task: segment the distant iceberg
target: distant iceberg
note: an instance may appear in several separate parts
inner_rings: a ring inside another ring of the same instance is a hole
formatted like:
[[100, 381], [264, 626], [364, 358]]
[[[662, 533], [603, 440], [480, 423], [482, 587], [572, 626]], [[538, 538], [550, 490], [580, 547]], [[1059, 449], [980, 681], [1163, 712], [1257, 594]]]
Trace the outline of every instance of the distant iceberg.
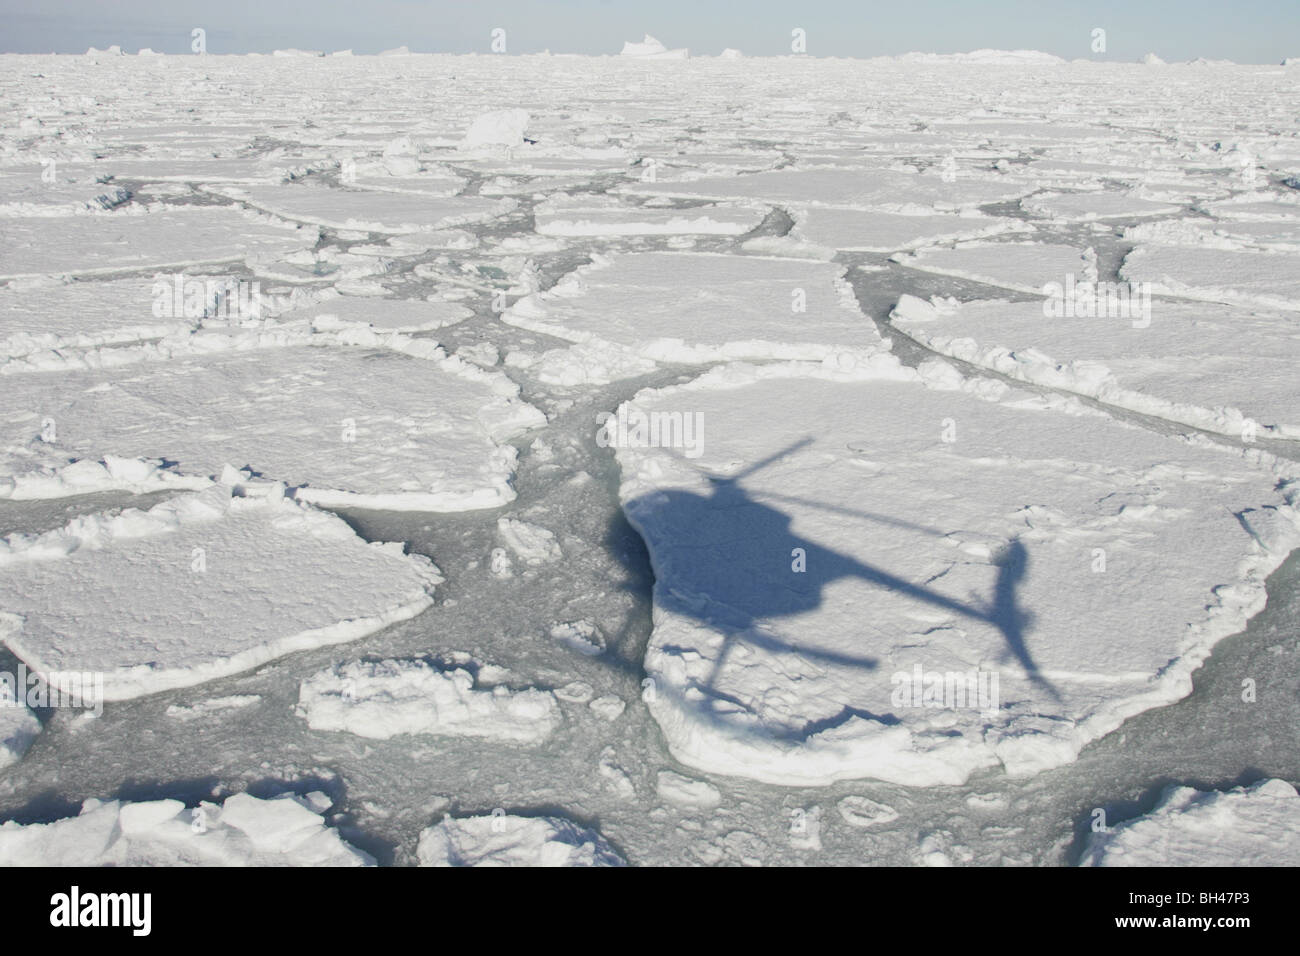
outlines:
[[646, 33], [642, 42], [638, 43], [630, 41], [626, 41], [620, 54], [621, 56], [648, 59], [688, 59], [690, 50], [683, 48], [669, 50], [658, 40]]
[[904, 62], [929, 63], [965, 63], [999, 65], [1055, 65], [1064, 64], [1066, 60], [1052, 54], [1033, 50], [1017, 50], [1011, 51], [987, 49], [981, 49], [966, 53], [942, 54], [912, 52], [895, 58]]

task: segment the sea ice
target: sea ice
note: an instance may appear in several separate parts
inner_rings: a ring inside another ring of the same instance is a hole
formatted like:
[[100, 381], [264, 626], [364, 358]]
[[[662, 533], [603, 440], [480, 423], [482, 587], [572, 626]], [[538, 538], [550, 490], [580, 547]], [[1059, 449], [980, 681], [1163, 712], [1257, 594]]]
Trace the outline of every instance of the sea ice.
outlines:
[[600, 834], [563, 818], [551, 817], [525, 817], [495, 813], [491, 815], [462, 818], [447, 817], [437, 824], [426, 829], [420, 834], [417, 855], [420, 866], [524, 866], [549, 867], [625, 866], [625, 862]]
[[401, 544], [367, 544], [341, 519], [274, 494], [233, 498], [230, 487], [216, 486], [206, 491], [174, 497], [145, 511], [85, 515], [57, 530], [38, 535], [16, 535], [0, 541], [0, 636], [12, 652], [53, 686], [69, 694], [83, 674], [103, 675], [103, 700], [122, 700], [235, 674], [296, 651], [352, 640], [418, 614], [432, 603], [431, 591], [442, 578], [426, 557], [404, 554]]
[[1300, 794], [1286, 781], [1272, 779], [1226, 791], [1199, 791], [1191, 787], [1167, 787], [1158, 805], [1149, 813], [1092, 834], [1081, 861], [1082, 866], [1200, 867], [1248, 867], [1267, 866], [1294, 867], [1300, 864]]
[[1300, 396], [1296, 393], [1294, 369], [1300, 360], [1300, 338], [1289, 315], [1215, 305], [1199, 305], [1147, 297], [1145, 316], [1140, 301], [1129, 301], [1127, 314], [1044, 315], [1045, 302], [923, 300], [904, 294], [890, 316], [892, 326], [934, 351], [1034, 384], [1073, 391], [1110, 404], [1203, 429], [1235, 436], [1300, 439]]
[[489, 220], [511, 211], [516, 205], [510, 200], [474, 197], [442, 196], [355, 189], [340, 189], [296, 184], [222, 188], [221, 194], [282, 217], [336, 229], [385, 233], [406, 233], [432, 231]]
[[1078, 282], [1096, 281], [1098, 277], [1095, 254], [1092, 249], [1082, 249], [1058, 244], [1027, 242], [985, 242], [962, 243], [952, 247], [923, 248], [911, 254], [898, 253], [891, 259], [909, 268], [981, 282], [1035, 295], [1042, 295], [1045, 284], [1054, 282], [1063, 286], [1071, 275]]
[[261, 256], [281, 256], [300, 249], [310, 249], [318, 241], [318, 229], [288, 225], [232, 207], [158, 206], [91, 216], [0, 219], [0, 280], [43, 275], [87, 275], [234, 262]]
[[228, 797], [221, 803], [204, 802], [189, 810], [177, 799], [136, 802], [86, 800], [79, 815], [44, 823], [21, 825], [11, 821], [0, 825], [0, 866], [372, 866], [374, 859], [346, 843], [303, 798], [290, 794], [266, 800], [242, 793]]
[[851, 370], [796, 364], [721, 366], [686, 384], [638, 394], [627, 412], [702, 414], [709, 430], [702, 457], [637, 441], [617, 448], [624, 511], [646, 540], [654, 570], [654, 628], [644, 662], [656, 692], [646, 699], [676, 758], [691, 767], [794, 787], [868, 776], [911, 786], [961, 783], [975, 770], [1000, 764], [1017, 777], [1072, 761], [1082, 747], [1134, 714], [1189, 694], [1191, 677], [1219, 638], [1238, 630], [1265, 602], [1264, 579], [1300, 540], [1292, 476], [1269, 456], [1163, 438], [1059, 398], [1029, 396], [993, 382], [968, 381], [936, 359], [914, 373], [885, 356]]
[[[866, 359], [885, 345], [873, 325], [860, 311], [840, 265], [800, 260], [699, 253], [648, 253], [596, 258], [592, 266], [580, 268], [547, 292], [530, 295], [514, 303], [501, 317], [509, 324], [562, 338], [615, 357], [623, 350], [642, 360], [673, 363], [702, 363], [733, 358]], [[607, 369], [607, 375], [641, 374], [645, 367], [632, 360], [626, 372], [616, 367]]]
[[207, 332], [149, 347], [88, 354], [97, 366], [62, 372], [27, 372], [6, 377], [5, 391], [12, 412], [0, 428], [0, 497], [43, 498], [139, 484], [162, 476], [108, 465], [109, 460], [167, 460], [170, 473], [203, 480], [220, 474], [227, 464], [294, 486], [296, 497], [322, 504], [415, 510], [454, 511], [497, 506], [515, 498], [510, 484], [517, 453], [505, 440], [544, 421], [541, 413], [517, 399], [518, 388], [503, 375], [451, 359], [431, 341], [355, 329], [319, 335], [291, 330]]
[[313, 675], [300, 684], [297, 712], [313, 730], [341, 731], [373, 739], [386, 739], [403, 733], [480, 738], [534, 745], [547, 739], [562, 720], [554, 693], [536, 689], [512, 690], [503, 685], [476, 690], [472, 673], [460, 667], [444, 671], [426, 662], [386, 660], [375, 662], [351, 662]]

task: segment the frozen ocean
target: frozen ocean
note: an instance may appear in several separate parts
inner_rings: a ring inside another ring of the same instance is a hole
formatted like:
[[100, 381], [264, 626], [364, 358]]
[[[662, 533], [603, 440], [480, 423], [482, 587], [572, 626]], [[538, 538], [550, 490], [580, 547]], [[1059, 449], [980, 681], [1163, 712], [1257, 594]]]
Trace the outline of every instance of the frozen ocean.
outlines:
[[687, 55], [648, 37], [617, 56], [241, 55], [0, 56], [0, 864], [1089, 865], [1300, 863], [1300, 104], [1300, 65], [1070, 61], [1027, 51], [848, 59]]

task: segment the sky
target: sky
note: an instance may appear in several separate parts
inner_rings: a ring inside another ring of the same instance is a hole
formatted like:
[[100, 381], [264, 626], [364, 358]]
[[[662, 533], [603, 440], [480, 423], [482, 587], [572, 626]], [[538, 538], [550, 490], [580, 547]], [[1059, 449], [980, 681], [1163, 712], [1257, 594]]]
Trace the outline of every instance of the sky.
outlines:
[[[0, 0], [0, 53], [79, 53], [116, 44], [131, 53], [145, 46], [164, 53], [190, 53], [192, 30], [203, 29], [208, 53], [267, 53], [280, 48], [371, 53], [404, 45], [414, 52], [460, 53], [491, 52], [493, 30], [504, 30], [506, 53], [617, 54], [623, 42], [650, 33], [670, 47], [688, 47], [694, 55], [713, 55], [730, 46], [751, 55], [790, 54], [793, 30], [804, 30], [809, 56], [869, 57], [914, 51], [948, 53], [984, 48], [1041, 50], [1070, 59], [1133, 61], [1152, 51], [1169, 61], [1203, 58], [1274, 64], [1286, 57], [1300, 57], [1300, 0], [836, 0], [476, 0]], [[1105, 51], [1093, 50], [1096, 29], [1105, 30]]]

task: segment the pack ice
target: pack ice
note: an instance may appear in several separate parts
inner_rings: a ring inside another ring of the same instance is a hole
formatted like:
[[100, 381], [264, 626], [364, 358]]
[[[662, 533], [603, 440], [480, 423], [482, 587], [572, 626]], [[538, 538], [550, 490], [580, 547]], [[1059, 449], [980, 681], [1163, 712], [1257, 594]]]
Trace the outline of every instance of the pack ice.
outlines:
[[887, 355], [849, 370], [796, 363], [722, 366], [685, 385], [641, 392], [628, 406], [648, 418], [674, 412], [702, 415], [707, 439], [701, 457], [635, 440], [617, 448], [624, 511], [648, 543], [654, 570], [654, 628], [644, 662], [654, 686], [646, 701], [677, 759], [701, 770], [797, 787], [865, 776], [915, 786], [962, 783], [974, 771], [999, 765], [1016, 776], [1071, 762], [1082, 747], [1134, 714], [1189, 694], [1192, 674], [1218, 639], [1239, 629], [1265, 602], [1264, 580], [1300, 539], [1292, 477], [1268, 456], [1160, 437], [1059, 398], [1037, 398], [989, 381], [967, 381], [937, 359], [909, 371]]
[[1169, 787], [1152, 812], [1111, 827], [1108, 832], [1094, 832], [1080, 862], [1082, 866], [1205, 867], [1295, 866], [1300, 863], [1300, 794], [1286, 781], [1272, 779], [1226, 791], [1199, 791], [1191, 787]]
[[86, 515], [57, 530], [34, 536], [14, 535], [0, 542], [0, 636], [11, 651], [55, 687], [68, 691], [74, 675], [103, 674], [103, 699], [120, 700], [191, 685], [251, 669], [284, 654], [354, 639], [415, 615], [432, 603], [431, 591], [442, 578], [425, 557], [404, 554], [401, 544], [366, 544], [339, 518], [274, 493], [239, 498], [225, 485], [197, 493], [180, 495], [148, 509]]
[[241, 792], [219, 803], [203, 802], [191, 809], [175, 798], [142, 802], [86, 800], [78, 815], [45, 823], [23, 825], [10, 821], [0, 825], [0, 866], [373, 866], [374, 858], [342, 841], [337, 831], [326, 826], [315, 805], [329, 805], [329, 799], [319, 792], [305, 798], [290, 794], [265, 800]]

